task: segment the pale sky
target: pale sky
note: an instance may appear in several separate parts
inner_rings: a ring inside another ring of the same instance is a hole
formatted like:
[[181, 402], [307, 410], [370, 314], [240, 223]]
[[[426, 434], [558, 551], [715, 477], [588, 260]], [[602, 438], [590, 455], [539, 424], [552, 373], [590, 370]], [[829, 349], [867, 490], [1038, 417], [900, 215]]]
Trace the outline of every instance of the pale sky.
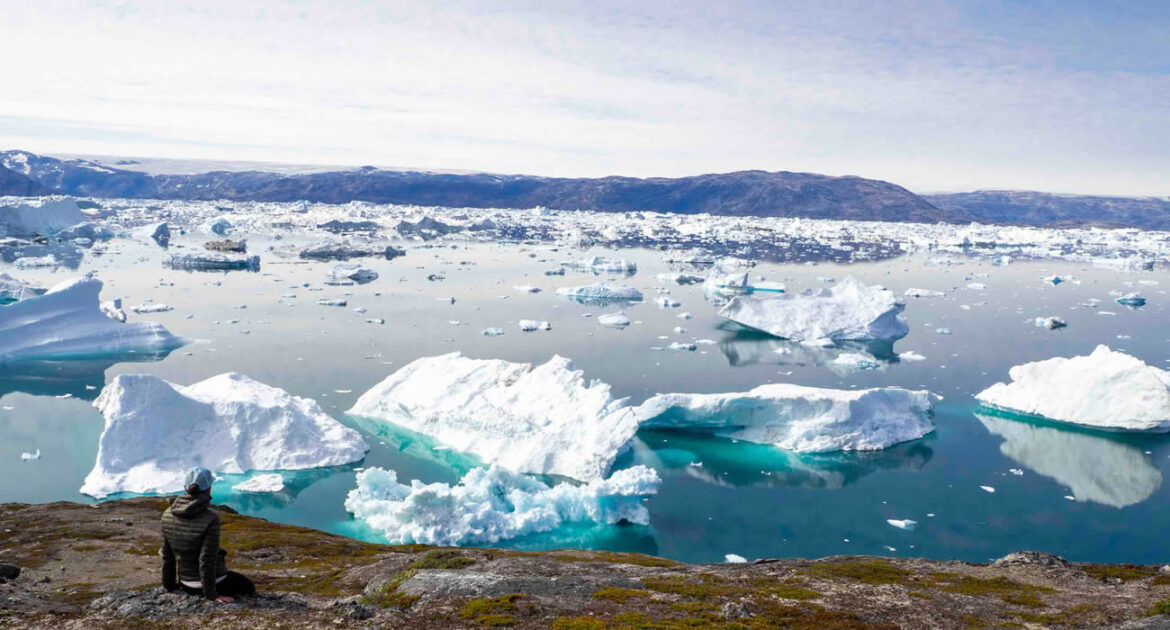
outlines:
[[237, 0], [0, 0], [0, 41], [6, 62], [0, 97], [0, 147], [44, 152], [352, 165], [384, 165], [562, 176], [671, 176], [753, 169], [852, 174], [888, 180], [921, 192], [1000, 188], [1125, 195], [1170, 195], [1170, 1], [1104, 2], [1065, 0], [940, 2], [858, 1], [759, 2], [662, 0], [383, 2], [349, 0], [259, 1]]

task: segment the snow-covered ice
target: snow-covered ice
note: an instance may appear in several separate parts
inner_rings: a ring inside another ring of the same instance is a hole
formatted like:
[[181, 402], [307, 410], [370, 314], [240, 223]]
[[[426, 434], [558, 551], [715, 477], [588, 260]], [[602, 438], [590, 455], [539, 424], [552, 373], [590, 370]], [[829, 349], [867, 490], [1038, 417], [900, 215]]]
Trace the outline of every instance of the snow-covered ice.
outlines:
[[51, 236], [86, 220], [74, 199], [52, 199], [44, 198], [23, 200], [12, 204], [0, 205], [0, 237], [13, 237], [28, 238], [36, 236]]
[[626, 399], [613, 399], [608, 385], [597, 380], [586, 384], [581, 371], [575, 371], [571, 361], [558, 355], [541, 365], [494, 360], [471, 359], [456, 353], [418, 359], [403, 367], [361, 396], [348, 414], [390, 422], [428, 436], [445, 445], [515, 472], [559, 475], [585, 481], [603, 478], [637, 430], [638, 420], [626, 405]]
[[416, 479], [408, 485], [399, 482], [395, 471], [374, 467], [356, 474], [357, 487], [346, 497], [345, 508], [392, 543], [417, 543], [447, 545], [494, 543], [528, 534], [552, 531], [563, 524], [587, 522], [614, 524], [625, 522], [644, 525], [649, 524], [649, 514], [643, 502], [645, 497], [656, 494], [661, 481], [654, 469], [638, 466], [618, 471], [607, 479], [596, 479], [584, 485], [561, 483], [553, 486], [498, 466], [471, 469], [455, 486], [441, 483], [424, 484]]
[[935, 430], [930, 415], [937, 396], [925, 391], [914, 391], [893, 387], [858, 390], [836, 390], [788, 384], [766, 384], [744, 393], [700, 394], [662, 394], [652, 397], [634, 410], [644, 428], [672, 429], [707, 433], [774, 446], [800, 452], [826, 452], [846, 450], [876, 450], [921, 437]]
[[100, 306], [101, 281], [94, 278], [78, 278], [57, 284], [42, 295], [28, 298], [0, 308], [0, 364], [29, 360], [61, 360], [112, 357], [132, 353], [166, 353], [187, 343], [159, 324], [150, 322], [123, 323], [108, 316]]
[[1148, 365], [1136, 358], [1100, 344], [1090, 355], [1067, 358], [1060, 357], [1013, 366], [1009, 372], [1011, 383], [996, 383], [975, 396], [981, 402], [994, 408], [1102, 429], [1164, 432], [1170, 430], [1170, 372]]
[[105, 387], [94, 403], [106, 418], [95, 465], [86, 478], [80, 492], [99, 498], [120, 492], [147, 493], [167, 493], [181, 490], [185, 470], [200, 465], [218, 473], [244, 473], [250, 471], [293, 470], [340, 465], [362, 460], [368, 447], [360, 434], [327, 415], [314, 400], [293, 396], [283, 390], [263, 384], [237, 373], [224, 373], [188, 386], [176, 385], [147, 374], [119, 374]]
[[233, 489], [238, 492], [261, 493], [275, 493], [283, 491], [285, 487], [283, 475], [276, 473], [266, 473], [251, 478], [241, 483], [235, 485]]
[[785, 294], [767, 297], [740, 295], [735, 297], [720, 310], [720, 315], [740, 325], [786, 339], [800, 340], [831, 339], [835, 341], [855, 340], [860, 341], [892, 341], [908, 335], [909, 327], [899, 315], [906, 306], [890, 291], [881, 287], [867, 286], [851, 276], [843, 279], [834, 286], [797, 294]]

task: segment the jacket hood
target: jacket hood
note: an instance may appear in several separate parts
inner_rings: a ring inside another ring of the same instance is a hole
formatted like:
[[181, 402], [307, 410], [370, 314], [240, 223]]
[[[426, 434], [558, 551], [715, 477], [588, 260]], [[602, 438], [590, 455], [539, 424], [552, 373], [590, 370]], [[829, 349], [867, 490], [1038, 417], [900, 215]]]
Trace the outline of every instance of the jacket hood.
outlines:
[[178, 496], [170, 508], [173, 515], [180, 518], [192, 518], [207, 510], [211, 502], [211, 498], [210, 493], [205, 492], [195, 496], [185, 494]]

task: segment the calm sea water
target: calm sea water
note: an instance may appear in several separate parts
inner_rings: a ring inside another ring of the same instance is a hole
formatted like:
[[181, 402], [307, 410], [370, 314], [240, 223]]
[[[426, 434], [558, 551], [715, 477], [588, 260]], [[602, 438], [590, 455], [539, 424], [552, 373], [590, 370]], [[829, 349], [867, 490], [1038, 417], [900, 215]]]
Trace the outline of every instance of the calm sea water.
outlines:
[[[851, 274], [901, 293], [911, 287], [947, 291], [945, 298], [909, 299], [905, 314], [912, 331], [893, 350], [920, 352], [927, 360], [895, 362], [882, 369], [843, 374], [828, 364], [834, 353], [726, 331], [699, 286], [670, 287], [681, 308], [665, 309], [653, 304], [657, 273], [673, 271], [658, 252], [643, 250], [592, 252], [636, 260], [640, 271], [625, 282], [642, 289], [648, 302], [624, 309], [636, 323], [623, 331], [600, 327], [594, 316], [615, 309], [576, 304], [555, 295], [555, 287], [594, 282], [590, 273], [547, 278], [542, 272], [580, 253], [504, 244], [411, 249], [404, 259], [365, 261], [382, 275], [373, 283], [349, 287], [322, 286], [330, 264], [304, 263], [264, 255], [262, 272], [199, 273], [163, 270], [161, 250], [119, 241], [111, 253], [84, 264], [106, 283], [103, 298], [122, 297], [127, 307], [150, 299], [176, 307], [170, 312], [131, 317], [162, 322], [173, 332], [198, 341], [159, 361], [41, 365], [0, 369], [0, 502], [92, 501], [77, 491], [93, 464], [103, 420], [90, 403], [107, 380], [120, 373], [148, 372], [184, 385], [229, 370], [319, 401], [335, 417], [372, 435], [372, 449], [361, 466], [393, 467], [402, 479], [455, 482], [467, 465], [419, 437], [360, 423], [343, 415], [361, 393], [415, 358], [459, 350], [471, 357], [541, 362], [558, 353], [635, 403], [657, 392], [739, 392], [773, 381], [842, 388], [894, 385], [929, 389], [945, 397], [936, 412], [936, 433], [877, 453], [802, 456], [755, 444], [670, 432], [644, 431], [618, 465], [651, 464], [665, 479], [660, 493], [648, 501], [651, 526], [573, 526], [500, 544], [527, 549], [569, 546], [645, 552], [688, 561], [720, 561], [726, 553], [755, 557], [867, 554], [985, 560], [1019, 549], [1040, 549], [1083, 561], [1152, 562], [1164, 560], [1164, 531], [1170, 521], [1164, 472], [1170, 462], [1170, 438], [1092, 432], [980, 414], [972, 395], [1007, 376], [1008, 367], [1026, 361], [1088, 353], [1101, 342], [1164, 368], [1169, 357], [1165, 307], [1170, 280], [1165, 270], [1126, 273], [1069, 262], [1018, 262], [1004, 268], [960, 257], [957, 265], [937, 265], [919, 257], [849, 265], [761, 264], [752, 272], [796, 291]], [[353, 467], [288, 474], [287, 492], [274, 496], [236, 495], [228, 487], [246, 477], [226, 477], [216, 488], [216, 499], [252, 515], [377, 540], [377, 535], [349, 518], [342, 501], [355, 484]], [[1141, 290], [1150, 303], [1134, 310], [1113, 303], [1110, 292]], [[1032, 325], [1033, 318], [1052, 315], [1068, 319], [1068, 328], [1052, 332]], [[657, 350], [671, 341], [714, 339], [694, 352]], [[8, 271], [51, 284], [77, 273]], [[521, 333], [518, 319], [549, 320], [553, 331]], [[912, 532], [894, 528], [885, 520], [910, 518], [920, 523]], [[318, 306], [317, 298], [346, 296], [347, 308]], [[1076, 279], [1053, 287], [1041, 280], [1052, 273]], [[20, 453], [41, 449], [41, 459], [22, 462]], [[536, 285], [544, 291], [525, 295], [512, 287]], [[487, 327], [502, 327], [504, 337], [484, 337]], [[385, 325], [364, 323], [367, 317], [385, 317]], [[249, 243], [259, 253], [268, 244]], [[446, 280], [426, 280], [441, 271]]]

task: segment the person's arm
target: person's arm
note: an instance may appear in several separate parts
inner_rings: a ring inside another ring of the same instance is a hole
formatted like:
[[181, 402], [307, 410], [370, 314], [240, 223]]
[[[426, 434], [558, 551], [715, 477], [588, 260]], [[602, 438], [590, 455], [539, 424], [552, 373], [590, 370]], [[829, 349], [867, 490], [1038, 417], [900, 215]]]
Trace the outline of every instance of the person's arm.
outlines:
[[200, 572], [203, 594], [209, 600], [217, 600], [216, 577], [220, 539], [220, 519], [216, 517], [208, 527], [204, 534], [200, 551]]
[[165, 590], [169, 592], [174, 592], [178, 588], [176, 576], [177, 566], [175, 555], [164, 534], [162, 546], [160, 551], [162, 558], [162, 583]]

